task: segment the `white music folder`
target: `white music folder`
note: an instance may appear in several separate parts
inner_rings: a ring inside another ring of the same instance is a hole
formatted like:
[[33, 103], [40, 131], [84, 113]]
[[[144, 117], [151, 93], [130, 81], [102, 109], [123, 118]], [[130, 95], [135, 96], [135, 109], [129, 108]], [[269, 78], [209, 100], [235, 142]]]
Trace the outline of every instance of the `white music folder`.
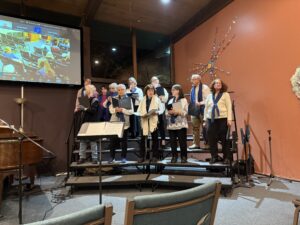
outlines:
[[77, 136], [80, 139], [97, 139], [101, 138], [117, 136], [118, 138], [122, 138], [123, 136], [124, 130], [124, 126], [125, 126], [124, 122], [89, 122], [82, 124]]

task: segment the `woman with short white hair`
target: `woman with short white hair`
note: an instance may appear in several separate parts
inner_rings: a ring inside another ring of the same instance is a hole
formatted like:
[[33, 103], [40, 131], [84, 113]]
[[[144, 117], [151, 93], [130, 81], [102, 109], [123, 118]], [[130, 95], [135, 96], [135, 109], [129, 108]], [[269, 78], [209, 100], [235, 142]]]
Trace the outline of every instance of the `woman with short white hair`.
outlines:
[[115, 83], [111, 83], [109, 86], [109, 90], [106, 101], [103, 103], [103, 107], [108, 108], [109, 108], [110, 103], [111, 105], [112, 97], [114, 97], [118, 95], [117, 88], [118, 84], [114, 82]]
[[122, 146], [121, 161], [122, 163], [126, 163], [127, 148], [127, 144], [128, 128], [130, 127], [130, 123], [129, 116], [133, 114], [133, 105], [131, 100], [126, 94], [126, 86], [123, 84], [119, 84], [118, 87], [118, 95], [114, 98], [118, 100], [120, 104], [120, 99], [124, 102], [129, 101], [129, 105], [131, 105], [127, 108], [123, 108], [122, 106], [114, 106], [112, 103], [109, 107], [109, 110], [112, 116], [110, 121], [113, 122], [123, 122], [125, 123], [124, 127], [123, 138], [120, 138], [122, 139], [116, 137], [112, 138], [110, 145], [110, 151], [111, 159], [110, 157], [109, 163], [113, 163], [115, 160], [115, 151], [121, 142]]

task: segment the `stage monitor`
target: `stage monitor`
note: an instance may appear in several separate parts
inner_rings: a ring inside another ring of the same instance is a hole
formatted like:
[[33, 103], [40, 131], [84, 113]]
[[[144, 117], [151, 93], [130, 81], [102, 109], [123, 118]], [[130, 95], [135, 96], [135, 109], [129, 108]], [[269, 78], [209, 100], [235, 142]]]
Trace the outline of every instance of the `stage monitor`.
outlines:
[[40, 83], [52, 84], [71, 85], [81, 85], [81, 30], [78, 28], [73, 28], [44, 23], [20, 18], [11, 17], [0, 15], [0, 81]]

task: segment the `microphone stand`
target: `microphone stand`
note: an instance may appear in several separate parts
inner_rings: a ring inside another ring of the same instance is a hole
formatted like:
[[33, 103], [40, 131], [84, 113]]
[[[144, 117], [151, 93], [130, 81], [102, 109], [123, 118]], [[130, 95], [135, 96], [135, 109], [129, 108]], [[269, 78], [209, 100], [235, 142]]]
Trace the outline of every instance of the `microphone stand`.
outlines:
[[[235, 107], [235, 102], [234, 100], [232, 104], [232, 108], [234, 119], [235, 134], [234, 132], [233, 135], [233, 146], [235, 151], [236, 149], [237, 163], [237, 169], [238, 183], [241, 182], [240, 170], [239, 163], [239, 151], [237, 141], [238, 143], [238, 134], [237, 121]], [[232, 157], [233, 159], [233, 154]], [[243, 138], [242, 136], [241, 138]]]
[[[75, 112], [73, 115], [72, 123], [69, 131], [68, 136], [65, 142], [65, 143], [67, 146], [67, 178], [65, 179], [68, 179], [70, 175], [70, 157], [71, 159], [70, 152], [70, 140], [72, 132], [74, 127], [75, 119]], [[74, 141], [75, 136], [74, 134], [73, 141]], [[75, 129], [74, 132], [75, 134]]]
[[0, 122], [4, 124], [10, 129], [20, 135], [18, 139], [19, 141], [19, 161], [18, 170], [19, 182], [18, 186], [19, 200], [19, 212], [18, 214], [19, 224], [22, 224], [22, 201], [23, 194], [22, 185], [22, 177], [21, 179], [22, 173], [22, 169], [23, 165], [22, 158], [22, 146], [23, 142], [25, 139], [31, 142], [46, 152], [52, 155], [53, 156], [55, 156], [52, 152], [48, 150], [23, 133], [18, 130], [13, 126], [10, 125], [5, 121], [1, 119], [0, 118]]
[[272, 139], [271, 134], [271, 130], [267, 130], [267, 131], [269, 135], [268, 139], [269, 141], [269, 146], [270, 162], [270, 171], [269, 180], [267, 186], [270, 186], [272, 183], [274, 178], [273, 171], [272, 155], [272, 150], [271, 141]]
[[[244, 182], [242, 182], [237, 186], [241, 187], [250, 188], [254, 186], [254, 183], [253, 183], [249, 173], [249, 166], [251, 166], [252, 165], [248, 165], [248, 158], [249, 159], [251, 158], [251, 156], [249, 148], [249, 138], [247, 136], [247, 131], [245, 134], [243, 128], [240, 128], [241, 133], [241, 137], [244, 148], [245, 160], [245, 170], [246, 176], [245, 174], [246, 181]], [[249, 161], [250, 163], [251, 161], [249, 160]]]

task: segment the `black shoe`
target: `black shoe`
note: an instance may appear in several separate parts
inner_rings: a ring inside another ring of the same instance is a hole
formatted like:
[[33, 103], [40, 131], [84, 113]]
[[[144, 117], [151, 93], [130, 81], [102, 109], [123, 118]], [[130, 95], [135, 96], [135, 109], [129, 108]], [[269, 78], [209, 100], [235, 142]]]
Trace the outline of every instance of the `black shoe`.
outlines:
[[158, 159], [155, 157], [153, 157], [151, 161], [154, 163], [157, 163]]
[[78, 160], [77, 163], [77, 164], [81, 164], [85, 163], [85, 159], [82, 158]]
[[213, 164], [217, 162], [217, 158], [213, 157], [210, 159], [210, 164]]
[[181, 163], [187, 163], [187, 157], [181, 157]]
[[143, 156], [143, 158], [139, 158], [138, 161], [138, 163], [143, 163], [145, 161], [144, 158]]
[[172, 163], [177, 163], [177, 157], [172, 157], [171, 162]]

